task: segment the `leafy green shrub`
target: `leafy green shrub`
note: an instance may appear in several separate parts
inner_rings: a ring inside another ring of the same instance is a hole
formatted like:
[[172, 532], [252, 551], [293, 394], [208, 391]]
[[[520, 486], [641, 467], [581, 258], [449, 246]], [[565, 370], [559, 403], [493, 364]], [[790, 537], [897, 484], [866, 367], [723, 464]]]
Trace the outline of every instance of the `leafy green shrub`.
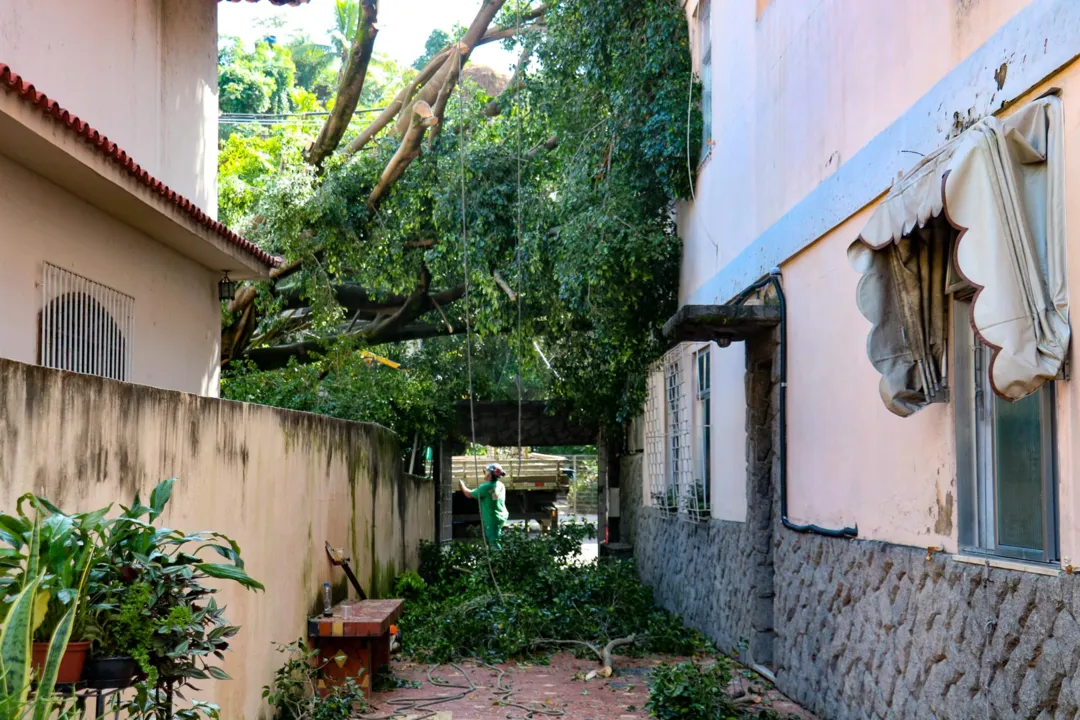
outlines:
[[[540, 640], [578, 640], [604, 646], [609, 640], [636, 634], [644, 638], [639, 644], [622, 648], [627, 654], [648, 651], [692, 655], [709, 647], [702, 634], [685, 628], [679, 619], [655, 605], [650, 589], [639, 584], [633, 562], [606, 559], [588, 564], [570, 562], [578, 558], [582, 540], [595, 532], [591, 526], [570, 524], [541, 537], [531, 537], [518, 527], [504, 530], [501, 548], [489, 548], [477, 543], [455, 543], [445, 547], [427, 544], [422, 547], [419, 575], [425, 586], [401, 579], [415, 595], [406, 605], [401, 622], [404, 651], [418, 661], [443, 662], [464, 656], [499, 661], [552, 649]], [[494, 573], [498, 589], [491, 580]]]
[[277, 651], [286, 655], [285, 663], [275, 672], [273, 684], [263, 687], [263, 696], [274, 710], [275, 720], [347, 720], [353, 717], [356, 711], [367, 712], [367, 707], [364, 692], [351, 677], [344, 684], [329, 686], [325, 695], [319, 693], [317, 682], [321, 667], [316, 664], [319, 651], [309, 649], [301, 639], [287, 645], [277, 645]]
[[720, 656], [715, 662], [707, 664], [692, 661], [675, 664], [660, 664], [652, 672], [649, 684], [649, 698], [646, 704], [650, 717], [661, 720], [781, 720], [781, 716], [768, 709], [740, 707], [733, 701], [727, 690], [735, 671], [734, 663], [728, 658]]
[[724, 720], [741, 717], [727, 695], [727, 687], [732, 677], [730, 661], [722, 658], [715, 663], [708, 665], [691, 662], [675, 664], [661, 664], [652, 671], [649, 687], [649, 698], [646, 707], [652, 717], [662, 720]]

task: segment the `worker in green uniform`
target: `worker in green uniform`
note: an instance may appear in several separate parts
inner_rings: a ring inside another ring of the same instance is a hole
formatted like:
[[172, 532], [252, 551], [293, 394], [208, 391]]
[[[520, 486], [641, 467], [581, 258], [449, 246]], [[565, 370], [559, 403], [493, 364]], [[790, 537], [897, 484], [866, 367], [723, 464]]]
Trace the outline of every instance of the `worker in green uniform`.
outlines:
[[485, 481], [476, 488], [470, 490], [465, 484], [463, 480], [459, 480], [461, 490], [466, 497], [478, 499], [483, 529], [487, 543], [495, 547], [499, 547], [502, 528], [510, 517], [505, 503], [506, 493], [506, 487], [500, 479], [506, 475], [502, 467], [496, 463], [492, 463], [485, 468]]

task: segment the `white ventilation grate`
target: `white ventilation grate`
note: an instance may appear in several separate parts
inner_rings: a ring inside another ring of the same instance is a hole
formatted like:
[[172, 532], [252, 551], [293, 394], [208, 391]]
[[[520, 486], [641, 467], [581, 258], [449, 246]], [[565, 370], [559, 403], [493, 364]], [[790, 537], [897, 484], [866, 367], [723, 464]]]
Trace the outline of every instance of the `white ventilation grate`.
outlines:
[[49, 263], [45, 263], [42, 287], [42, 309], [40, 319], [40, 363], [45, 367], [101, 376], [118, 380], [129, 380], [132, 367], [132, 334], [134, 319], [134, 298], [121, 292]]

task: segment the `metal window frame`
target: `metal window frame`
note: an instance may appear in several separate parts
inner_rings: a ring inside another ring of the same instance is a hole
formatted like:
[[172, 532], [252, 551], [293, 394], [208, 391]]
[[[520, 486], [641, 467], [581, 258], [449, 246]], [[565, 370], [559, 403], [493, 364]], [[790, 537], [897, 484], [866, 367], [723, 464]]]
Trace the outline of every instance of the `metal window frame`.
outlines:
[[1060, 559], [1058, 520], [1058, 481], [1056, 391], [1054, 383], [1046, 383], [1040, 392], [1042, 460], [1042, 506], [1043, 549], [999, 546], [996, 512], [998, 490], [995, 464], [994, 397], [987, 376], [992, 351], [976, 339], [969, 323], [970, 298], [955, 299], [952, 308], [955, 355], [954, 390], [956, 421], [957, 483], [960, 548], [965, 552], [1042, 563], [1052, 563]]
[[712, 63], [711, 52], [712, 48], [711, 27], [711, 0], [700, 0], [695, 10], [695, 18], [698, 35], [699, 67], [699, 75], [702, 85], [701, 108], [703, 125], [702, 130], [703, 134], [702, 139], [701, 158], [704, 159], [709, 153], [712, 136]]
[[134, 297], [49, 262], [44, 262], [41, 282], [42, 298], [39, 328], [39, 362], [43, 367], [99, 376], [124, 381], [131, 379], [133, 359]]
[[711, 347], [707, 345], [698, 349], [693, 355], [694, 362], [696, 411], [694, 419], [695, 429], [695, 438], [694, 455], [696, 471], [691, 479], [690, 490], [687, 506], [690, 519], [697, 521], [707, 520], [711, 515], [711, 450], [712, 446], [711, 427]]
[[650, 372], [648, 379], [648, 390], [645, 414], [645, 449], [644, 468], [648, 480], [650, 493], [648, 503], [666, 514], [674, 514], [676, 508], [667, 506], [664, 501], [667, 496], [666, 449], [667, 438], [666, 425], [666, 398], [664, 368], [663, 363], [658, 363]]

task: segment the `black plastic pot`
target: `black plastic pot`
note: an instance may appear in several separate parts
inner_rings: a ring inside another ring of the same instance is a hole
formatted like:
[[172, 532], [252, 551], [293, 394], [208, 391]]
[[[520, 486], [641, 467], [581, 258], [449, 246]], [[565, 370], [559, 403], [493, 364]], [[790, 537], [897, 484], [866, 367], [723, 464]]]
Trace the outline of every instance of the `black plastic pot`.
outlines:
[[138, 667], [136, 662], [132, 657], [120, 656], [121, 657], [92, 658], [87, 661], [83, 673], [83, 677], [88, 687], [97, 689], [130, 687], [133, 683]]

